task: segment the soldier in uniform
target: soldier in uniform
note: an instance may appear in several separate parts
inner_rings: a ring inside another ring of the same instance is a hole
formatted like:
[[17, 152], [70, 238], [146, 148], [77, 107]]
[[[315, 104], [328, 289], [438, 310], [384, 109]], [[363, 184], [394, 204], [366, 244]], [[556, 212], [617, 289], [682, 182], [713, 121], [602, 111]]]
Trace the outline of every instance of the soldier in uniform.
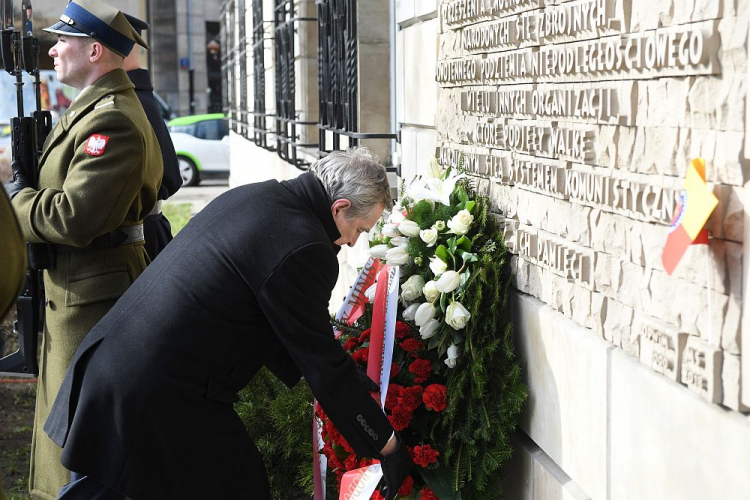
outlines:
[[[327, 305], [338, 274], [337, 252], [341, 245], [354, 245], [361, 233], [370, 230], [392, 200], [385, 170], [363, 149], [331, 153], [298, 178], [280, 183], [274, 180], [237, 187], [220, 196], [195, 216], [83, 341], [72, 362], [44, 430], [63, 448], [62, 462], [74, 472], [75, 482], [61, 499], [108, 498], [117, 499], [270, 499], [270, 492], [262, 459], [233, 408], [239, 392], [264, 365], [291, 388], [303, 375], [322, 407], [358, 455], [383, 458], [387, 499], [392, 499], [411, 466], [411, 459], [380, 407], [360, 381], [358, 368], [332, 334]], [[78, 486], [81, 493], [66, 495]]]
[[[124, 62], [123, 68], [135, 86], [135, 91], [154, 130], [160, 145], [164, 169], [164, 173], [161, 186], [158, 193], [158, 203], [144, 220], [145, 248], [151, 260], [155, 259], [158, 254], [172, 239], [171, 228], [169, 221], [161, 212], [162, 201], [175, 194], [182, 185], [182, 178], [180, 174], [178, 159], [172, 141], [158, 105], [154, 97], [150, 74], [148, 70], [140, 68], [139, 55], [141, 48], [136, 44]], [[139, 35], [149, 27], [148, 23], [125, 13], [125, 16]]]
[[[0, 240], [0, 288], [0, 321], [4, 318], [16, 300], [23, 279], [26, 266], [26, 252], [19, 226], [9, 201], [4, 191], [0, 190], [0, 228], [2, 228], [2, 236]], [[6, 499], [3, 487], [2, 471], [0, 471], [0, 500]], [[0, 342], [0, 358], [2, 355], [2, 342]]]
[[43, 273], [47, 302], [32, 448], [30, 486], [33, 496], [55, 499], [61, 487], [69, 481], [69, 472], [60, 464], [60, 450], [41, 430], [72, 356], [87, 333], [106, 313], [146, 267], [148, 260], [144, 249], [143, 220], [155, 205], [162, 176], [162, 162], [157, 139], [135, 94], [134, 87], [120, 66], [135, 44], [147, 46], [120, 11], [98, 0], [74, 0], [68, 4], [59, 21], [45, 30], [58, 35], [58, 42], [49, 51], [60, 81], [82, 91], [61, 117], [44, 144], [40, 165], [39, 186], [30, 186], [21, 171], [14, 171], [14, 180], [6, 185], [26, 241], [53, 245], [56, 255], [56, 267]]

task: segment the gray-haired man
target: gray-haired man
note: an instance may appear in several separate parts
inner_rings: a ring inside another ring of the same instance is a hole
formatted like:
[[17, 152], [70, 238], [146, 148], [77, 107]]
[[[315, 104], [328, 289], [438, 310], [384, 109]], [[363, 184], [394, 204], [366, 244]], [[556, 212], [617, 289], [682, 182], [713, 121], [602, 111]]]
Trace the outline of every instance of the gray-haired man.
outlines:
[[303, 375], [323, 408], [359, 456], [383, 457], [387, 499], [394, 497], [412, 462], [381, 409], [360, 382], [357, 368], [332, 335], [327, 306], [338, 272], [337, 252], [341, 244], [354, 245], [360, 234], [369, 231], [392, 201], [385, 171], [363, 148], [330, 154], [297, 179], [281, 182], [271, 181], [234, 188], [213, 201], [188, 224], [85, 339], [71, 365], [44, 430], [63, 448], [63, 465], [102, 484], [103, 488], [137, 499], [271, 498], [262, 459], [233, 409], [238, 393], [264, 364], [290, 387]]

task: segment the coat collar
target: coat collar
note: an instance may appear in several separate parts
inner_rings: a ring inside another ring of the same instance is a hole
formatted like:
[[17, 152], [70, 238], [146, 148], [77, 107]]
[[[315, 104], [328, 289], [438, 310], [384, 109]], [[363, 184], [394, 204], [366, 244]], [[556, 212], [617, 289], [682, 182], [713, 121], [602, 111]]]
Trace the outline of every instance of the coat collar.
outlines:
[[53, 148], [53, 145], [71, 129], [75, 123], [91, 109], [105, 96], [134, 88], [126, 73], [120, 69], [116, 69], [106, 74], [87, 88], [85, 92], [81, 94], [76, 98], [68, 109], [63, 113], [47, 139], [44, 146], [44, 150], [40, 162], [40, 166]]
[[129, 88], [134, 88], [134, 86], [124, 71], [120, 69], [116, 69], [103, 76], [95, 82], [71, 104], [70, 108], [59, 118], [64, 131], [69, 130], [75, 122], [100, 100], [103, 96], [120, 92]]
[[149, 71], [145, 69], [136, 69], [127, 72], [127, 75], [131, 81], [135, 86], [136, 90], [153, 91], [153, 87], [152, 85]]
[[312, 172], [307, 172], [294, 179], [280, 182], [282, 185], [288, 189], [300, 199], [316, 216], [321, 222], [329, 238], [332, 243], [341, 237], [341, 235], [335, 223], [331, 210], [331, 202], [322, 184]]

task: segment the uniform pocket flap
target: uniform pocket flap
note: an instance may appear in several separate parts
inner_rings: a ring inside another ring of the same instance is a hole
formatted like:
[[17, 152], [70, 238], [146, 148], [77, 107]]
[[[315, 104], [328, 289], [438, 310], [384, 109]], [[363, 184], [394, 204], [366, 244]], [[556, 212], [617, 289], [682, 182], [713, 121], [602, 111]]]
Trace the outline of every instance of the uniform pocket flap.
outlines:
[[119, 298], [128, 289], [131, 284], [130, 278], [124, 267], [123, 268], [95, 274], [72, 276], [67, 279], [65, 302], [65, 306], [80, 306], [106, 300]]

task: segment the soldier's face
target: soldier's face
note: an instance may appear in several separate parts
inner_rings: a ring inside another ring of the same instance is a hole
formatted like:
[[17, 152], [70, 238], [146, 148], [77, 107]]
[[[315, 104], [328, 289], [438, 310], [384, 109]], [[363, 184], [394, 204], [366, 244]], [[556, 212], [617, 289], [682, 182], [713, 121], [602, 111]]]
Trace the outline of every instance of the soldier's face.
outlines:
[[62, 35], [58, 35], [58, 42], [50, 49], [49, 54], [54, 59], [54, 68], [57, 74], [58, 80], [66, 84], [79, 89], [83, 88], [82, 82], [85, 82], [89, 72], [89, 60], [87, 52], [89, 48], [89, 38], [85, 37], [78, 37]]

